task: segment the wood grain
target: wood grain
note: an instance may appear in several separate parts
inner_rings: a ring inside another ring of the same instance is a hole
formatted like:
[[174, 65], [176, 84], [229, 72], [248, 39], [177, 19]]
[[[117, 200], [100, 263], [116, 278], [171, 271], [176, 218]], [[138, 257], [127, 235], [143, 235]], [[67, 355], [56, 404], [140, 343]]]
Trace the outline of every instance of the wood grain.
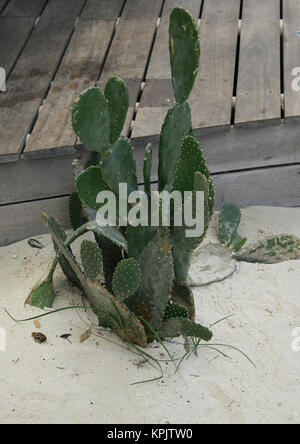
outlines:
[[6, 70], [7, 75], [8, 75], [22, 50], [29, 35], [33, 27], [35, 19], [29, 18], [18, 18], [6, 17], [0, 16], [0, 42], [4, 42], [0, 46], [0, 66]]
[[68, 197], [59, 197], [61, 198], [56, 198], [5, 206], [0, 206], [0, 230], [1, 234], [0, 241], [0, 246], [4, 246], [17, 241], [41, 234], [48, 233], [44, 225], [40, 220], [40, 214], [44, 212], [57, 218], [66, 229], [70, 228], [70, 225], [68, 213]]
[[[300, 36], [295, 33], [300, 32], [300, 13], [299, 2], [296, 0], [285, 0], [283, 3], [283, 21], [284, 25], [283, 30], [284, 46], [283, 50], [284, 56], [284, 82], [285, 104], [285, 118], [287, 122], [294, 122], [299, 123], [300, 119], [300, 81], [296, 81], [294, 80], [300, 77]], [[291, 84], [295, 82], [295, 86]], [[293, 86], [297, 91], [293, 90]]]
[[5, 6], [8, 0], [0, 0], [0, 14], [2, 13]]
[[240, 0], [212, 0], [209, 2], [205, 2], [200, 25], [200, 41], [201, 45], [200, 68], [190, 100], [193, 119], [193, 126], [195, 129], [204, 128], [214, 128], [228, 130], [231, 123], [232, 97], [233, 91], [239, 17], [240, 5]]
[[14, 163], [4, 164], [0, 164], [0, 174], [1, 178], [0, 185], [0, 205], [54, 197], [71, 193], [74, 189], [74, 184], [72, 172], [72, 162], [75, 158], [80, 160], [83, 165], [88, 161], [92, 153], [86, 150], [79, 149], [74, 152], [73, 150], [70, 154], [62, 156], [52, 156], [28, 160], [21, 160]]
[[[275, 127], [247, 128], [235, 128], [228, 132], [211, 133], [211, 134], [197, 136], [198, 140], [206, 158], [209, 168], [212, 173], [218, 173], [265, 167], [268, 166], [276, 166], [300, 163], [300, 151], [299, 147], [300, 133], [300, 127], [295, 125], [287, 125], [283, 124]], [[144, 156], [144, 150], [148, 142], [153, 142], [153, 164], [151, 180], [154, 182], [158, 180], [157, 172], [158, 166], [158, 141], [151, 138], [134, 139], [132, 142], [135, 150], [135, 154], [137, 161], [138, 179], [141, 183], [143, 179], [142, 172]]]
[[147, 0], [128, 0], [126, 4], [121, 18], [107, 59], [99, 82], [99, 86], [102, 90], [105, 84], [110, 77], [116, 75], [120, 76], [128, 85], [130, 93], [130, 107], [124, 130], [124, 135], [128, 135], [131, 126], [131, 122], [147, 63], [155, 33], [157, 20], [163, 4], [163, 0], [152, 0], [151, 3]]
[[81, 20], [105, 20], [112, 21], [116, 19], [120, 14], [124, 4], [126, 0], [101, 0], [99, 3], [99, 0], [88, 0], [85, 6], [81, 15]]
[[[232, 94], [233, 88], [240, 4], [240, 0], [211, 0], [205, 3], [200, 28], [200, 34], [201, 52], [199, 73], [189, 101], [191, 105], [193, 118], [193, 125], [195, 129], [207, 127], [223, 127], [229, 130], [231, 117]], [[166, 113], [174, 101], [170, 73], [168, 47], [168, 19], [163, 17], [157, 38], [157, 43], [154, 49], [147, 76], [147, 81], [136, 120], [132, 137], [135, 138], [159, 134]], [[194, 3], [194, 12], [198, 10]], [[198, 2], [199, 9], [197, 17], [200, 11], [200, 2]]]
[[43, 9], [46, 4], [47, 0], [10, 0], [4, 11], [3, 16], [20, 17], [26, 17], [35, 18], [39, 16]]
[[213, 177], [216, 193], [216, 210], [220, 210], [226, 202], [231, 202], [242, 208], [254, 205], [260, 205], [290, 207], [300, 206], [300, 165], [293, 165], [291, 166], [286, 166], [232, 173], [230, 174], [221, 174]]
[[267, 0], [263, 1], [251, 0], [244, 2], [240, 52], [240, 59], [238, 77], [236, 105], [235, 124], [239, 126], [254, 126], [275, 125], [280, 123], [281, 114], [280, 91], [280, 5], [279, 1], [275, 0]]
[[47, 97], [44, 102], [37, 121], [34, 127], [31, 135], [26, 145], [23, 156], [26, 158], [42, 156], [56, 155], [56, 150], [51, 153], [51, 149], [70, 147], [75, 146], [76, 138], [71, 123], [71, 115], [72, 103], [81, 92], [89, 87], [94, 85], [97, 81], [114, 28], [118, 13], [116, 8], [115, 19], [110, 21], [98, 20], [80, 21], [76, 28], [70, 44]]
[[84, 0], [52, 0], [48, 5], [32, 34], [30, 39], [19, 59], [7, 84], [7, 92], [0, 95], [0, 118], [1, 124], [0, 155], [16, 154], [22, 149], [27, 135], [37, 115], [40, 106], [45, 95], [65, 49], [74, 27], [76, 19], [83, 5]]

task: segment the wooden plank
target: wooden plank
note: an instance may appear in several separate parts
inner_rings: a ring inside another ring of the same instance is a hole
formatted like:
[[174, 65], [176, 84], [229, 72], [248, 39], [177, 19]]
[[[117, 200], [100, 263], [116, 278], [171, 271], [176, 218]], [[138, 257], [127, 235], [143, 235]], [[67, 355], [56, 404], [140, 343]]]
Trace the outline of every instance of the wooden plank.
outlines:
[[[240, 4], [240, 0], [211, 0], [204, 3], [203, 13], [200, 25], [200, 39], [201, 45], [200, 68], [190, 100], [193, 118], [193, 125], [195, 129], [211, 127], [215, 132], [216, 128], [230, 129], [232, 94], [233, 88]], [[165, 30], [161, 31], [166, 42], [164, 51], [160, 51], [160, 56], [154, 55], [153, 66], [150, 62], [148, 78], [134, 126], [133, 137], [139, 137], [159, 134], [163, 120], [168, 109], [174, 101], [170, 78], [169, 67], [167, 72], [167, 62], [169, 65], [168, 44], [168, 31], [165, 23]], [[163, 58], [164, 73], [159, 70], [158, 57]], [[156, 103], [154, 97], [158, 97]], [[156, 90], [158, 94], [152, 92]]]
[[[258, 168], [268, 166], [273, 166], [286, 165], [296, 163], [300, 163], [300, 152], [299, 148], [300, 132], [300, 127], [295, 125], [287, 125], [283, 124], [275, 127], [250, 128], [235, 128], [228, 132], [221, 132], [198, 136], [198, 139], [207, 161], [209, 168], [212, 173], [218, 173], [243, 170], [251, 168]], [[133, 139], [132, 141], [138, 166], [138, 179], [141, 183], [143, 179], [142, 173], [145, 147], [150, 141], [154, 142], [152, 138]], [[151, 180], [154, 182], [158, 180], [157, 174], [158, 164], [158, 139], [153, 146], [154, 150], [152, 176]]]
[[260, 205], [290, 207], [300, 206], [300, 164], [296, 165], [253, 170], [228, 174], [221, 174], [213, 177], [216, 193], [216, 209], [219, 211], [226, 202], [232, 202], [241, 208], [253, 205]]
[[101, 0], [99, 3], [99, 0], [88, 0], [81, 15], [81, 20], [96, 20], [94, 19], [103, 20], [108, 20], [110, 21], [115, 20], [116, 16], [120, 15], [125, 2], [125, 0]]
[[1, 234], [0, 239], [0, 246], [4, 246], [17, 241], [41, 234], [48, 233], [41, 221], [39, 215], [44, 212], [57, 218], [67, 230], [70, 226], [68, 211], [68, 197], [61, 197], [59, 198], [49, 199], [5, 206], [0, 206], [0, 230]]
[[5, 9], [3, 16], [22, 17], [30, 17], [34, 18], [39, 16], [46, 4], [47, 0], [11, 0]]
[[200, 71], [195, 83], [195, 86], [190, 100], [193, 119], [193, 126], [195, 129], [204, 128], [212, 128], [228, 130], [231, 123], [232, 97], [234, 80], [240, 6], [240, 0], [213, 0], [205, 2], [200, 25], [200, 42], [202, 42], [202, 50], [200, 58]]
[[128, 113], [128, 117], [123, 134], [127, 135], [131, 125], [131, 118], [133, 114], [136, 102], [140, 89], [152, 44], [152, 39], [155, 33], [157, 20], [163, 3], [163, 0], [153, 0], [150, 2], [147, 0], [127, 0], [107, 59], [100, 79], [99, 85], [102, 90], [106, 82], [112, 75], [118, 75], [125, 80], [128, 85], [130, 93], [130, 108]]
[[237, 90], [235, 124], [239, 126], [252, 126], [275, 125], [280, 123], [281, 114], [280, 91], [280, 73], [281, 69], [280, 62], [280, 2], [277, 0], [250, 0], [244, 2], [243, 13], [243, 20], [241, 36], [240, 57]]
[[30, 137], [26, 144], [25, 150], [22, 157], [26, 158], [54, 155], [56, 147], [69, 151], [75, 145], [76, 139], [71, 123], [71, 112], [72, 104], [75, 99], [82, 91], [96, 83], [109, 45], [119, 11], [119, 6], [115, 11], [115, 15], [114, 20], [107, 21], [99, 20], [80, 21], [77, 26], [67, 51], [47, 97], [44, 103]]
[[[300, 38], [299, 34], [300, 28], [300, 13], [299, 2], [296, 0], [285, 0], [283, 3], [283, 28], [284, 46], [283, 50], [284, 56], [284, 80], [285, 88], [284, 86], [285, 100], [285, 118], [287, 122], [294, 122], [299, 123], [300, 119], [300, 82], [296, 80], [298, 79], [300, 74]], [[293, 81], [297, 81], [295, 85], [291, 85]]]
[[7, 77], [8, 76], [21, 51], [24, 46], [29, 35], [33, 27], [35, 19], [28, 18], [2, 17], [0, 19], [0, 42], [6, 42], [0, 45], [0, 66], [6, 70]]
[[52, 0], [46, 8], [42, 17], [33, 32], [29, 41], [21, 55], [7, 83], [7, 92], [0, 95], [0, 120], [1, 124], [0, 155], [16, 154], [23, 148], [23, 144], [37, 113], [59, 63], [75, 25], [75, 21], [84, 3], [84, 0], [66, 0], [62, 2], [58, 0]]
[[0, 0], [0, 14], [2, 13], [6, 4], [8, 0]]
[[[300, 206], [300, 165], [282, 167], [262, 169], [248, 171], [228, 174], [221, 174], [213, 177], [216, 190], [216, 209], [220, 209], [224, 203], [230, 201], [243, 208], [252, 205], [293, 206]], [[66, 229], [70, 227], [67, 208], [68, 202], [68, 197], [60, 197], [56, 198], [4, 206], [0, 206], [0, 246], [7, 245], [13, 242], [29, 237], [41, 234], [46, 232], [39, 219], [40, 212], [46, 212], [58, 218]]]
[[51, 156], [30, 161], [22, 159], [18, 162], [6, 164], [0, 164], [0, 205], [41, 199], [70, 194], [74, 189], [74, 182], [72, 172], [72, 162], [76, 157], [84, 166], [93, 154], [89, 151], [77, 148], [76, 152], [63, 156]]

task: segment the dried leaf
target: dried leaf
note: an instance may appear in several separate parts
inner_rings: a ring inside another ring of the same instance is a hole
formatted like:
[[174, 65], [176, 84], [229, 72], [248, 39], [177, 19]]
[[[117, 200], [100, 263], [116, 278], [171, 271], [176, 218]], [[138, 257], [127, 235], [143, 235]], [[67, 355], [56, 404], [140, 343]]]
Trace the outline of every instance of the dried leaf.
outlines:
[[41, 326], [39, 320], [35, 319], [37, 320], [34, 320], [34, 324], [36, 328], [40, 328]]
[[83, 343], [91, 336], [92, 330], [90, 327], [89, 329], [82, 334], [80, 338], [80, 342]]

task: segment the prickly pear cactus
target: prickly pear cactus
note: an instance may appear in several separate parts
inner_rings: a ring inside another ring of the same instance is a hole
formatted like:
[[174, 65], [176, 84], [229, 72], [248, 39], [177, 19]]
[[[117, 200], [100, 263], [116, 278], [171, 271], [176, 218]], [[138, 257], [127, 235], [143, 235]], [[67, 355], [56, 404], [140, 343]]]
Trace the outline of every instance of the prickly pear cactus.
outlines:
[[135, 294], [138, 290], [140, 286], [141, 282], [141, 270], [138, 262], [133, 258], [129, 258], [121, 261], [117, 266], [114, 273], [113, 278], [112, 284], [114, 293], [116, 298], [122, 301], [126, 299]]
[[[126, 183], [127, 189], [125, 208], [139, 211], [138, 205], [130, 203], [127, 198], [130, 193], [139, 191], [134, 153], [129, 140], [121, 136], [129, 104], [127, 85], [118, 76], [109, 79], [103, 92], [95, 86], [84, 91], [74, 103], [72, 111], [72, 124], [77, 137], [90, 150], [95, 152], [91, 162], [83, 167], [78, 161], [73, 161], [73, 171], [76, 193], [71, 196], [69, 208], [74, 231], [68, 238], [55, 219], [43, 214], [42, 218], [52, 237], [57, 252], [47, 279], [34, 290], [31, 302], [41, 307], [53, 302], [55, 293], [53, 277], [56, 266], [60, 263], [69, 279], [75, 280], [87, 298], [101, 325], [109, 328], [126, 341], [143, 346], [154, 339], [153, 329], [163, 337], [182, 335], [187, 343], [191, 336], [208, 342], [213, 334], [206, 328], [195, 322], [195, 307], [193, 294], [187, 283], [187, 277], [193, 250], [203, 241], [213, 212], [214, 200], [213, 186], [203, 153], [197, 140], [193, 137], [191, 111], [187, 101], [193, 88], [199, 65], [200, 47], [197, 24], [188, 12], [181, 8], [175, 8], [170, 17], [170, 55], [175, 103], [166, 116], [160, 135], [158, 176], [159, 183], [157, 192], [151, 191], [151, 175], [153, 164], [153, 150], [151, 145], [146, 146], [144, 162], [144, 187], [147, 203], [155, 197], [158, 203], [158, 223], [151, 224], [152, 218], [148, 216], [148, 224], [135, 226], [129, 218], [124, 227], [122, 211], [124, 197], [120, 190], [120, 184]], [[191, 239], [186, 236], [186, 226], [175, 226], [172, 216], [167, 226], [163, 222], [162, 201], [163, 191], [192, 192], [192, 205], [196, 204], [195, 194], [200, 191], [204, 193], [204, 232]], [[116, 202], [116, 226], [102, 226], [97, 219], [105, 204], [98, 198], [100, 192], [112, 193]], [[81, 244], [80, 262], [73, 254], [70, 244], [87, 232], [93, 233], [96, 241], [84, 240]]]
[[270, 236], [249, 246], [234, 256], [236, 260], [253, 263], [274, 264], [295, 259], [300, 256], [300, 239], [292, 235], [284, 234], [277, 236]]
[[93, 280], [101, 273], [103, 264], [102, 253], [100, 249], [96, 243], [88, 240], [84, 240], [81, 245], [81, 252], [80, 250], [82, 264], [85, 274], [89, 279]]
[[233, 248], [234, 252], [240, 250], [247, 240], [247, 238], [242, 238], [238, 233], [238, 228], [240, 224], [241, 218], [241, 212], [239, 208], [235, 205], [231, 203], [228, 203], [224, 205], [219, 217], [219, 229], [220, 239], [222, 243], [228, 246]]

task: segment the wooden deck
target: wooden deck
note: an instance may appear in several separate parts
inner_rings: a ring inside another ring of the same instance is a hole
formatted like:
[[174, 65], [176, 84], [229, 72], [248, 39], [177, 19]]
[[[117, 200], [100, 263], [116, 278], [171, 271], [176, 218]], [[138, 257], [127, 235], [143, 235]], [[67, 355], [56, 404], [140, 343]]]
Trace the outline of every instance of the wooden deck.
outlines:
[[[110, 76], [119, 75], [127, 82], [130, 92], [130, 109], [123, 134], [130, 138], [134, 147], [140, 173], [146, 143], [151, 141], [157, 151], [160, 129], [167, 110], [173, 103], [168, 51], [168, 34], [169, 14], [174, 6], [182, 6], [189, 10], [199, 22], [201, 49], [200, 71], [190, 101], [194, 122], [195, 134], [199, 139], [213, 175], [217, 193], [217, 207], [230, 200], [241, 206], [256, 204], [295, 206], [300, 205], [300, 92], [292, 90], [293, 71], [300, 63], [300, 0], [0, 0], [0, 67], [5, 68], [7, 75], [6, 91], [0, 94], [0, 245], [41, 232], [38, 215], [42, 209], [57, 216], [68, 226], [66, 206], [67, 197], [73, 190], [71, 163], [73, 158], [87, 159], [90, 154], [76, 140], [70, 124], [70, 113], [72, 102], [81, 91], [92, 85], [103, 86]], [[155, 161], [152, 180], [157, 181]]]

